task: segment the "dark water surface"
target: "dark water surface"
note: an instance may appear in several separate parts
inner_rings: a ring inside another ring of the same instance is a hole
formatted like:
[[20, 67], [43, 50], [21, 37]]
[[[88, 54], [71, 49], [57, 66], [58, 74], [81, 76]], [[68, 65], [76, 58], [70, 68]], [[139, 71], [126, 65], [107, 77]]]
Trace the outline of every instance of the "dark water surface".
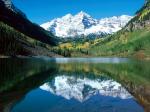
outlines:
[[150, 61], [143, 61], [133, 60], [125, 58], [47, 58], [37, 57], [35, 58], [28, 58], [0, 59], [0, 112], [145, 112], [149, 112], [150, 108]]

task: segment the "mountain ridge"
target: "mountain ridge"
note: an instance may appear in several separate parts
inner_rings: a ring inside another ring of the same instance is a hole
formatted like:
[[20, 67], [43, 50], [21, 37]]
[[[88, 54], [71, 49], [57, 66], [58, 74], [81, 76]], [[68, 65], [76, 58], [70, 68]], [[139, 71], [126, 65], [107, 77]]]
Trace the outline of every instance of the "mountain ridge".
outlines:
[[90, 15], [82, 11], [75, 15], [69, 14], [68, 14], [60, 18], [56, 18], [52, 20], [41, 25], [40, 26], [47, 30], [51, 32], [56, 36], [65, 38], [68, 37], [85, 36], [87, 36], [91, 34], [101, 35], [104, 34], [112, 34], [117, 31], [119, 30], [126, 25], [126, 23], [133, 17], [125, 15], [119, 16], [115, 16], [107, 18], [103, 18], [99, 20], [97, 19], [92, 18]]
[[5, 6], [6, 7], [12, 11], [21, 15], [23, 16], [21, 17], [28, 18], [26, 16], [21, 10], [14, 6], [14, 5], [11, 0], [2, 0], [0, 1], [2, 5], [3, 3]]
[[145, 0], [145, 4], [137, 11], [134, 17], [134, 18], [131, 19], [123, 29], [110, 36], [103, 40], [101, 40], [95, 45], [90, 50], [92, 55], [103, 56], [113, 56], [128, 57], [132, 57], [140, 59], [144, 59], [149, 60], [150, 58], [150, 37], [149, 39], [150, 33], [150, 29], [149, 31], [150, 25], [150, 0]]
[[0, 57], [7, 56], [30, 56], [35, 56], [40, 55], [47, 56], [51, 57], [58, 56], [58, 55], [50, 51], [51, 47], [57, 44], [57, 40], [51, 33], [46, 31], [38, 25], [35, 25], [37, 24], [31, 22], [22, 11], [15, 7], [11, 0], [0, 0]]
[[[33, 23], [24, 16], [22, 15], [26, 15], [24, 13], [20, 11], [18, 12], [17, 8], [15, 7], [11, 1], [11, 0], [0, 0], [0, 21], [1, 21], [10, 26], [14, 28], [20, 32], [21, 32], [26, 35], [30, 37], [40, 41], [44, 43], [46, 43], [52, 45], [56, 45], [56, 40], [53, 35], [49, 32], [46, 31], [38, 25], [34, 23]], [[8, 5], [7, 6], [7, 1], [8, 1]]]

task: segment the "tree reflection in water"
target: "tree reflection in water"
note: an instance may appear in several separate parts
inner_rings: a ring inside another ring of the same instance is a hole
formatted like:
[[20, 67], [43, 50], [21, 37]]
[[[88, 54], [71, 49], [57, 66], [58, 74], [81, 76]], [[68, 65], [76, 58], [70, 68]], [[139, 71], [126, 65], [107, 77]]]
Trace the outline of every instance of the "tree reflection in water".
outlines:
[[[18, 106], [28, 98], [28, 94], [30, 95], [37, 96], [34, 94], [38, 94], [38, 91], [44, 95], [44, 91], [54, 95], [51, 99], [55, 99], [56, 95], [60, 102], [60, 97], [63, 98], [64, 104], [61, 104], [58, 109], [65, 109], [65, 105], [66, 106], [70, 104], [64, 99], [68, 99], [70, 100], [75, 99], [80, 102], [80, 108], [84, 106], [90, 105], [89, 108], [95, 108], [91, 111], [96, 111], [96, 109], [100, 109], [98, 104], [102, 103], [102, 97], [106, 102], [107, 96], [111, 97], [123, 99], [127, 98], [132, 100], [136, 104], [131, 94], [136, 98], [138, 102], [144, 106], [145, 111], [149, 110], [150, 104], [150, 92], [149, 94], [150, 86], [150, 75], [149, 77], [150, 72], [149, 68], [150, 64], [148, 61], [128, 61], [124, 60], [115, 62], [110, 59], [110, 64], [108, 60], [106, 64], [103, 58], [103, 62], [99, 62], [95, 63], [97, 59], [94, 59], [94, 63], [91, 61], [87, 62], [82, 59], [74, 60], [69, 60], [65, 59], [65, 64], [62, 58], [60, 63], [57, 59], [41, 58], [33, 58], [19, 59], [0, 59], [0, 74], [1, 72], [0, 79], [0, 111], [15, 111], [11, 108], [16, 109], [20, 107]], [[81, 102], [85, 102], [87, 101], [92, 103], [83, 104], [82, 106]], [[96, 106], [95, 101], [98, 102]], [[94, 103], [95, 106], [90, 104]], [[25, 108], [25, 104], [22, 108]], [[94, 99], [96, 100], [91, 100], [91, 98]], [[82, 112], [83, 109], [79, 110]], [[35, 103], [33, 99], [33, 104]], [[74, 104], [76, 102], [71, 102]], [[110, 101], [109, 99], [107, 103]], [[36, 107], [39, 105], [35, 105]], [[70, 107], [75, 108], [71, 106], [71, 104]], [[40, 87], [40, 89], [37, 88]]]

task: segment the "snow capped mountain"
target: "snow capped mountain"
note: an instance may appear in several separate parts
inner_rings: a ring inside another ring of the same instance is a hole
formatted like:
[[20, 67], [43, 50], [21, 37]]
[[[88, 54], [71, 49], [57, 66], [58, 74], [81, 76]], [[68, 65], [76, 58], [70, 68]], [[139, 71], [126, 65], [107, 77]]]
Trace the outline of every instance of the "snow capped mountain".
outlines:
[[87, 100], [91, 97], [95, 95], [100, 95], [104, 96], [117, 97], [121, 99], [128, 99], [132, 98], [131, 94], [124, 88], [118, 83], [112, 80], [102, 79], [96, 79], [94, 80], [86, 78], [77, 78], [72, 76], [68, 76], [62, 75], [63, 76], [58, 76], [54, 78], [51, 82], [45, 83], [44, 85], [40, 86], [40, 89], [47, 91], [58, 96], [60, 96], [64, 97], [64, 98], [69, 100], [73, 98], [74, 99], [78, 101], [83, 102]]
[[115, 32], [116, 32], [124, 27], [132, 17], [131, 16], [123, 15], [118, 17], [114, 16], [114, 17], [99, 19], [101, 20], [94, 19], [88, 14], [82, 11], [81, 12], [73, 16], [74, 15], [68, 14], [66, 15], [61, 18], [58, 18], [46, 23], [42, 24], [41, 27], [42, 27], [46, 30], [50, 31], [56, 36], [65, 38], [66, 37], [84, 36], [87, 36], [91, 34], [99, 35], [106, 34], [111, 34]]

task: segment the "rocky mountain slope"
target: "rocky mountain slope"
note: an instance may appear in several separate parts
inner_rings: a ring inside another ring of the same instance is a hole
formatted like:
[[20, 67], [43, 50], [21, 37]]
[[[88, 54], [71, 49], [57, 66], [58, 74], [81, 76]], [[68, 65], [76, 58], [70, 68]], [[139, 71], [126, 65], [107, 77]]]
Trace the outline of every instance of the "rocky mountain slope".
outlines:
[[142, 29], [146, 27], [150, 27], [150, 1], [148, 0], [146, 0], [146, 1], [144, 5], [141, 9], [136, 12], [136, 16], [129, 22], [125, 28], [127, 30], [132, 31], [138, 29]]
[[[26, 16], [22, 11], [15, 7], [11, 0], [1, 0], [1, 5], [4, 4], [6, 8], [10, 9], [10, 10], [23, 16], [23, 17], [27, 17]], [[2, 4], [2, 2], [3, 2], [3, 3]]]
[[150, 34], [150, 1], [148, 0], [146, 0], [146, 1], [142, 8], [138, 11], [137, 12], [134, 18], [130, 20], [128, 24], [121, 30], [113, 35], [112, 35], [107, 38], [103, 40], [100, 40], [94, 47], [90, 49], [91, 53], [91, 54], [99, 56], [101, 55], [106, 56], [111, 55], [116, 56], [134, 56], [138, 58], [143, 59], [144, 58], [149, 59], [150, 55]]
[[123, 15], [118, 17], [114, 16], [114, 17], [99, 19], [101, 20], [94, 19], [88, 14], [82, 11], [81, 12], [73, 16], [74, 15], [68, 14], [66, 15], [61, 18], [58, 18], [51, 21], [43, 24], [41, 25], [44, 29], [49, 31], [53, 33], [55, 35], [59, 37], [64, 37], [62, 38], [69, 37], [80, 37], [92, 35], [101, 36], [107, 34], [112, 34], [117, 31], [122, 29], [122, 27], [124, 27], [132, 17], [131, 16]]
[[133, 18], [120, 30], [111, 35], [108, 35], [104, 37], [106, 38], [89, 39], [85, 39], [85, 41], [75, 41], [76, 43], [69, 41], [67, 43], [63, 44], [63, 43], [59, 45], [60, 46], [56, 49], [57, 51], [57, 53], [59, 53], [63, 54], [63, 52], [59, 52], [67, 49], [68, 54], [72, 54], [68, 56], [77, 57], [87, 57], [92, 56], [90, 57], [106, 56], [111, 56], [130, 57], [134, 57], [142, 59], [150, 59], [150, 35], [150, 0], [146, 0], [145, 4], [138, 10]]
[[54, 45], [56, 44], [56, 40], [52, 34], [44, 30], [44, 29], [28, 20], [25, 15], [25, 14], [15, 7], [11, 1], [12, 0], [0, 0], [0, 21], [2, 21], [6, 24], [12, 27], [26, 35], [30, 37], [45, 43], [49, 44]]

